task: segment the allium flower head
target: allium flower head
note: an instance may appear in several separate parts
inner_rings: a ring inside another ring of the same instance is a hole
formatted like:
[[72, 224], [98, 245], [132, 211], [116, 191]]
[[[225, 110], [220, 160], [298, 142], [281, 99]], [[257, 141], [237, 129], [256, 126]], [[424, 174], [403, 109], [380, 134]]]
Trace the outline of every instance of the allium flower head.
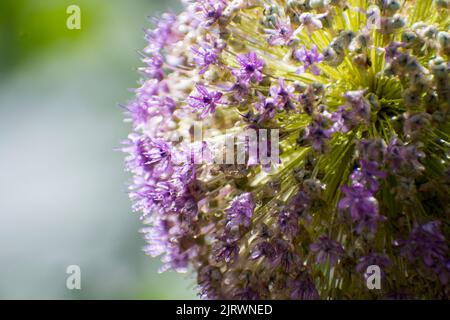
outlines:
[[[171, 269], [196, 275], [199, 296], [206, 299], [281, 299], [450, 298], [450, 169], [449, 0], [304, 0], [296, 1], [274, 0], [189, 0], [179, 14], [165, 14], [155, 20], [154, 29], [144, 32], [148, 45], [143, 51], [142, 80], [133, 100], [124, 107], [132, 128], [122, 150], [127, 153], [126, 167], [133, 176], [129, 188], [134, 210], [142, 213], [145, 252], [152, 256], [162, 255], [163, 271]], [[373, 265], [380, 266], [382, 290], [367, 290], [367, 268]]]

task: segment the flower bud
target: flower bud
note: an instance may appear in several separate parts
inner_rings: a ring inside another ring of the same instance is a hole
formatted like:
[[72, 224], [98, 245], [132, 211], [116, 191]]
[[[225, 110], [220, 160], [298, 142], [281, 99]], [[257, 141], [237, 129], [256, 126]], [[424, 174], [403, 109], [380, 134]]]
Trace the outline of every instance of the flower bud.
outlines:
[[325, 0], [310, 0], [309, 2], [309, 6], [313, 9], [320, 9], [325, 7]]
[[411, 45], [415, 43], [417, 39], [417, 35], [414, 32], [410, 31], [404, 31], [402, 34], [402, 36], [401, 41], [407, 45]]
[[399, 10], [401, 5], [400, 6], [400, 2], [396, 0], [386, 0], [388, 1], [384, 1], [384, 6], [389, 12], [393, 13]]

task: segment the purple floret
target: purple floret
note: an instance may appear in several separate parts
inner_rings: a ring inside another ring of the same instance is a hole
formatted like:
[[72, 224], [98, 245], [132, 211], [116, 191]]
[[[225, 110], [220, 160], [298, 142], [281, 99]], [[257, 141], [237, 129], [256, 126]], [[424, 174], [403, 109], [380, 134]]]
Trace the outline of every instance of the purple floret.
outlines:
[[239, 80], [246, 82], [250, 82], [252, 81], [257, 82], [261, 82], [263, 78], [263, 74], [262, 71], [264, 67], [264, 61], [258, 58], [255, 52], [251, 52], [247, 54], [238, 55], [237, 60], [241, 67], [240, 69], [236, 69], [231, 72], [235, 75]]
[[188, 96], [188, 102], [189, 106], [190, 106], [196, 110], [201, 110], [200, 118], [205, 118], [209, 114], [214, 114], [217, 104], [222, 104], [221, 98], [223, 94], [221, 92], [213, 91], [209, 92], [204, 85], [196, 85], [197, 92], [201, 95], [197, 96]]

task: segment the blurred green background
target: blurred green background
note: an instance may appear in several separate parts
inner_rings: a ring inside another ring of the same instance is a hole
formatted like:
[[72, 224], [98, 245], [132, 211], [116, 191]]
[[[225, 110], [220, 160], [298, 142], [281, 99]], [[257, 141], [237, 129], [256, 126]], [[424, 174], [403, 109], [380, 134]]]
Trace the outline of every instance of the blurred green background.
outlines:
[[[192, 276], [173, 273], [158, 274], [159, 260], [146, 257], [141, 250], [144, 243], [138, 231], [141, 227], [137, 214], [132, 214], [126, 191], [126, 183], [131, 178], [123, 169], [123, 154], [114, 150], [127, 135], [130, 125], [123, 123], [122, 111], [117, 105], [132, 98], [128, 88], [136, 87], [138, 78], [136, 69], [140, 64], [138, 53], [144, 46], [143, 28], [150, 26], [147, 16], [155, 16], [171, 8], [175, 11], [179, 10], [178, 2], [165, 0], [87, 0], [83, 1], [47, 0], [1, 0], [0, 8], [0, 299], [79, 299], [108, 299], [112, 298], [135, 299], [173, 299], [196, 298]], [[81, 30], [67, 30], [66, 25], [66, 7], [74, 3], [81, 8]], [[67, 290], [66, 285], [66, 267], [73, 264], [81, 266], [81, 290]]]

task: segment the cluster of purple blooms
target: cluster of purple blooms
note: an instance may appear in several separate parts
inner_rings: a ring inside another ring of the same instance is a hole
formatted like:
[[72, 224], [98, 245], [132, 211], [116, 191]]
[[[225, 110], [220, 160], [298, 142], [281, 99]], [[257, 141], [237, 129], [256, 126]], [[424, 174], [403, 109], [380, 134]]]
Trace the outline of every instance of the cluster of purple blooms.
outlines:
[[313, 46], [310, 51], [303, 47], [296, 50], [294, 54], [296, 59], [302, 63], [302, 66], [296, 71], [301, 74], [310, 69], [314, 75], [319, 75], [320, 71], [316, 64], [317, 64], [323, 61], [323, 55], [318, 52], [317, 46]]
[[450, 272], [449, 245], [441, 231], [441, 223], [438, 221], [431, 221], [421, 225], [415, 224], [407, 240], [401, 240], [397, 242], [401, 247], [401, 254], [407, 258], [411, 262], [418, 262], [420, 267], [425, 267], [426, 272], [431, 272], [437, 275], [443, 285], [447, 285], [450, 280]]
[[386, 177], [386, 173], [378, 170], [378, 164], [375, 162], [367, 162], [361, 159], [360, 166], [350, 175], [350, 185], [341, 187], [344, 194], [344, 196], [339, 202], [338, 206], [340, 210], [347, 210], [349, 213], [352, 221], [355, 225], [355, 230], [359, 235], [366, 231], [371, 233], [375, 233], [377, 229], [378, 223], [385, 220], [385, 217], [379, 214], [379, 205], [375, 195], [378, 190], [379, 185], [378, 178]]
[[225, 210], [226, 216], [226, 221], [223, 233], [220, 237], [221, 241], [216, 244], [216, 249], [217, 253], [216, 257], [219, 261], [223, 260], [227, 263], [233, 263], [236, 261], [239, 251], [239, 244], [238, 242], [242, 235], [242, 229], [248, 229], [250, 225], [251, 220], [255, 207], [251, 193], [245, 193], [233, 199], [230, 208]]
[[[379, 1], [383, 13], [381, 30], [370, 30], [362, 24], [359, 32], [335, 28], [336, 14], [343, 11], [341, 1], [282, 1], [198, 0], [188, 2], [181, 14], [163, 14], [145, 34], [148, 45], [143, 52], [143, 67], [139, 70], [145, 78], [134, 92], [136, 97], [125, 106], [127, 118], [132, 124], [132, 132], [124, 143], [123, 151], [127, 153], [126, 166], [133, 176], [129, 192], [134, 211], [140, 212], [144, 224], [145, 252], [153, 257], [162, 255], [162, 270], [191, 271], [196, 274], [199, 296], [208, 299], [278, 299], [405, 298], [446, 298], [450, 297], [449, 205], [450, 189], [449, 150], [449, 71], [450, 36], [437, 16], [432, 24], [416, 21], [408, 28], [401, 17], [408, 15], [417, 18], [425, 14], [409, 4], [400, 8], [392, 1]], [[199, 119], [220, 138], [220, 131], [230, 129], [241, 132], [249, 128], [280, 130], [280, 160], [277, 165], [223, 164], [193, 162], [194, 153], [208, 148], [209, 140], [194, 143], [178, 138], [192, 134], [192, 127]], [[371, 264], [381, 267], [385, 288], [376, 294], [365, 290], [366, 270]], [[359, 16], [371, 12], [349, 5], [343, 21], [350, 18], [349, 25], [363, 23]], [[401, 33], [401, 41], [391, 42], [387, 35]], [[435, 4], [445, 17], [449, 8]]]
[[318, 238], [317, 242], [310, 245], [310, 251], [316, 254], [316, 258], [315, 262], [319, 264], [324, 262], [329, 261], [330, 265], [335, 265], [340, 257], [346, 254], [341, 244], [331, 239], [324, 235]]

